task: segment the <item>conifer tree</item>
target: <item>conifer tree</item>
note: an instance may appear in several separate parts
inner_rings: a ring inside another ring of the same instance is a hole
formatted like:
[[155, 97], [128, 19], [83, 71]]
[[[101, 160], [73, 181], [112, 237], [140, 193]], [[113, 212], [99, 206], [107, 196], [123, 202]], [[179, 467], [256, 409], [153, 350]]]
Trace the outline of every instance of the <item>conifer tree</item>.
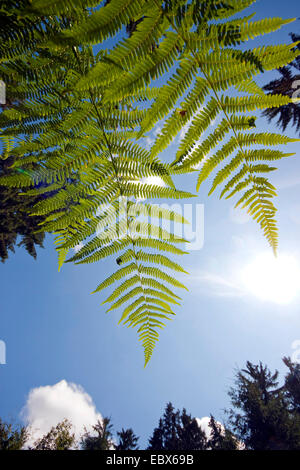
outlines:
[[194, 418], [183, 409], [180, 416], [180, 424], [178, 429], [179, 445], [179, 450], [205, 450], [208, 444], [207, 441], [207, 437], [205, 433], [198, 424], [196, 419]]
[[148, 450], [204, 450], [207, 445], [207, 441], [205, 433], [199, 426], [196, 419], [187, 414], [186, 410], [184, 408], [181, 413], [179, 410], [176, 411], [170, 402], [166, 406], [163, 417], [159, 420], [159, 424], [157, 428], [155, 428], [149, 442]]
[[226, 427], [217, 422], [213, 416], [211, 416], [209, 424], [210, 432], [208, 439], [207, 448], [213, 450], [237, 450], [242, 448], [237, 439], [230, 430]]
[[[271, 81], [263, 87], [270, 95], [282, 95], [299, 98], [300, 96], [300, 60], [298, 56], [289, 64], [278, 69], [280, 77]], [[284, 132], [289, 124], [295, 127], [296, 131], [300, 134], [300, 104], [296, 102], [286, 104], [278, 108], [268, 108], [263, 111], [263, 115], [267, 117], [269, 121], [277, 119], [277, 124]], [[291, 33], [292, 41], [296, 44], [295, 49], [300, 50], [300, 35]]]
[[288, 450], [295, 449], [300, 450], [300, 431], [299, 420], [295, 420], [295, 415], [291, 412], [284, 387], [278, 387], [278, 370], [274, 374], [265, 366], [261, 364], [255, 365], [248, 361], [245, 368], [237, 372], [235, 386], [231, 389], [229, 393], [233, 407], [229, 413], [231, 426], [234, 433], [240, 441], [244, 443], [247, 449], [262, 450]]
[[149, 444], [147, 449], [150, 450], [156, 451], [164, 449], [164, 438], [163, 421], [161, 417], [159, 420], [158, 428], [157, 426], [153, 431], [153, 433], [149, 440]]
[[89, 433], [86, 429], [81, 439], [81, 448], [84, 450], [109, 450], [113, 448], [112, 429], [112, 425], [109, 418], [103, 418], [103, 420], [98, 420], [96, 424], [92, 427], [93, 431]]
[[122, 428], [121, 432], [117, 432], [118, 438], [119, 436], [119, 441], [115, 448], [117, 449], [115, 450], [138, 450], [138, 444], [137, 446], [138, 440], [139, 438], [136, 436], [131, 428], [125, 430]]
[[[2, 263], [9, 257], [8, 250], [14, 252], [18, 236], [22, 239], [18, 242], [18, 246], [24, 246], [29, 254], [35, 258], [37, 257], [36, 246], [43, 247], [43, 243], [45, 235], [40, 229], [40, 225], [46, 218], [42, 216], [31, 216], [30, 213], [33, 206], [42, 200], [41, 196], [30, 196], [22, 195], [22, 188], [16, 188], [0, 186], [0, 256]], [[9, 175], [9, 165], [12, 160], [12, 156], [9, 160], [0, 160], [0, 176]]]
[[15, 426], [15, 428], [12, 424], [4, 422], [0, 417], [0, 451], [5, 450], [21, 450], [25, 444], [27, 439], [29, 435], [28, 431], [26, 427], [20, 426]]
[[292, 411], [300, 415], [300, 363], [293, 363], [290, 358], [284, 356], [283, 360], [284, 364], [288, 367], [289, 371], [285, 378], [285, 388], [287, 396], [291, 406]]

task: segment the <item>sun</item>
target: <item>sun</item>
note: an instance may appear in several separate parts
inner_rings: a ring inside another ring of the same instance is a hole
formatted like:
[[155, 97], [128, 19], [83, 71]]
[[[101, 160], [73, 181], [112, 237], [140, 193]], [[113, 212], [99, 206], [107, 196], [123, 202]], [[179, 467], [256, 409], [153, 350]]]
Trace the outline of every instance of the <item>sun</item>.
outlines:
[[300, 269], [295, 257], [285, 254], [280, 255], [276, 258], [270, 253], [262, 253], [256, 257], [253, 261], [244, 268], [242, 272], [242, 281], [245, 288], [257, 297], [263, 300], [271, 301], [278, 304], [289, 304], [296, 296], [300, 290]]

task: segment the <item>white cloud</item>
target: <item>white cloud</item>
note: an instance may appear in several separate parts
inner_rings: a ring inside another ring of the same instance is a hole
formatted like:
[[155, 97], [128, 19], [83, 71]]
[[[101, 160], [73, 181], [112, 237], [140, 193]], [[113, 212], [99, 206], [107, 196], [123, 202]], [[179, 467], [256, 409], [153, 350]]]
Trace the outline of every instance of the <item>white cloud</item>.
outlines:
[[147, 150], [151, 150], [150, 149], [153, 144], [155, 140], [155, 138], [150, 136], [146, 136], [148, 137], [145, 137], [145, 146]]
[[158, 122], [153, 130], [145, 137], [144, 138], [145, 146], [147, 150], [151, 150], [150, 149], [154, 143], [158, 135], [160, 134], [163, 127], [164, 122], [163, 121], [159, 121], [161, 122]]
[[[197, 423], [200, 428], [205, 432], [207, 438], [210, 439], [212, 432], [211, 427], [210, 429], [209, 423], [211, 418], [206, 416], [201, 418], [196, 418]], [[221, 426], [221, 432], [224, 436], [225, 433], [225, 430], [224, 425], [220, 422], [216, 420], [215, 422], [219, 425]]]
[[[196, 418], [198, 425], [205, 433], [207, 438], [210, 439], [211, 435], [212, 432], [210, 426], [209, 428], [210, 417], [203, 417], [201, 418]], [[244, 450], [245, 446], [244, 445], [241, 441], [236, 440], [237, 444], [237, 449], [240, 450]], [[221, 426], [221, 434], [224, 435], [225, 435], [225, 429], [224, 425], [220, 422], [216, 420], [216, 423]]]
[[78, 440], [83, 432], [85, 426], [89, 431], [97, 421], [102, 419], [101, 414], [97, 411], [92, 399], [84, 390], [81, 386], [63, 380], [53, 385], [41, 386], [33, 389], [30, 391], [25, 405], [21, 412], [21, 416], [25, 423], [31, 427], [32, 433], [32, 437], [28, 445], [32, 444], [36, 440], [44, 435], [53, 427], [66, 418], [72, 422], [76, 439]]
[[84, 245], [81, 241], [79, 244], [75, 245], [73, 249], [75, 252], [76, 253], [80, 251], [84, 246]]
[[160, 186], [161, 187], [165, 187], [166, 185], [164, 181], [158, 176], [151, 176], [143, 178], [142, 178], [141, 182], [144, 184]]
[[[145, 177], [138, 181], [131, 181], [131, 183], [136, 184], [143, 183], [141, 184], [153, 185], [163, 187], [167, 186], [166, 185], [162, 178], [161, 178], [158, 176], [148, 176], [150, 177]], [[146, 201], [146, 198], [142, 197], [136, 198], [136, 200], [137, 203], [141, 202]]]
[[160, 134], [162, 129], [163, 129], [164, 122], [160, 122], [162, 123], [158, 123], [154, 129], [153, 133], [156, 137]]
[[190, 120], [186, 122], [186, 123], [181, 129], [179, 135], [180, 140], [182, 140], [187, 132], [189, 128], [194, 117], [194, 115]]
[[210, 417], [205, 416], [207, 417], [197, 418], [196, 419], [197, 423], [200, 428], [205, 432], [207, 438], [210, 438], [211, 434], [211, 430], [209, 426], [210, 418]]

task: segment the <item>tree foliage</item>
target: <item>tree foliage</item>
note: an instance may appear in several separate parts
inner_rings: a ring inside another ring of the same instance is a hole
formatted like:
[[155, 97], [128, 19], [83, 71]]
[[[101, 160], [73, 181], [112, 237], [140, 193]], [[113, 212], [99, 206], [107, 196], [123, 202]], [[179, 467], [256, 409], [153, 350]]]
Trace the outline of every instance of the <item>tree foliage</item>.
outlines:
[[284, 356], [283, 360], [284, 364], [288, 367], [289, 371], [285, 378], [285, 386], [287, 398], [290, 406], [290, 410], [297, 415], [300, 415], [300, 363], [293, 363], [290, 358]]
[[[298, 56], [289, 64], [278, 69], [280, 77], [269, 82], [264, 88], [269, 94], [276, 95], [286, 95], [284, 96], [299, 98], [300, 80], [300, 60]], [[296, 102], [292, 102], [277, 108], [268, 108], [263, 111], [263, 115], [267, 117], [269, 121], [277, 119], [277, 124], [284, 132], [289, 124], [290, 124], [296, 128], [297, 132], [300, 132], [300, 105]], [[295, 49], [300, 50], [300, 35], [291, 33], [292, 41], [296, 44]]]
[[75, 448], [75, 435], [72, 431], [72, 426], [71, 422], [66, 419], [51, 428], [49, 432], [35, 442], [31, 450], [69, 450]]
[[122, 428], [121, 432], [117, 432], [118, 437], [119, 441], [115, 448], [120, 451], [129, 450], [138, 450], [137, 444], [139, 438], [136, 436], [131, 428], [125, 430]]
[[[260, 133], [255, 130], [255, 111], [288, 104], [292, 101], [285, 95], [266, 95], [253, 79], [259, 72], [284, 66], [299, 55], [294, 44], [242, 49], [238, 47], [255, 37], [275, 31], [291, 21], [273, 17], [257, 21], [245, 15], [237, 19], [235, 15], [244, 11], [255, 0], [210, 0], [206, 2], [175, 0], [113, 0], [103, 3], [92, 0], [70, 0], [66, 2], [34, 0], [30, 2], [7, 2], [1, 12], [13, 22], [12, 32], [5, 36], [0, 72], [7, 85], [8, 98], [12, 95], [14, 105], [1, 112], [0, 122], [3, 151], [2, 158], [16, 157], [11, 174], [0, 178], [0, 183], [10, 188], [25, 188], [26, 196], [37, 197], [51, 191], [43, 200], [36, 203], [30, 212], [32, 216], [45, 218], [39, 231], [55, 233], [60, 268], [65, 261], [78, 264], [96, 262], [110, 256], [116, 257], [117, 270], [100, 283], [94, 293], [108, 287], [114, 289], [103, 303], [110, 303], [109, 312], [122, 307], [121, 323], [136, 328], [144, 349], [145, 364], [149, 361], [161, 329], [174, 315], [174, 308], [180, 299], [173, 289], [185, 287], [176, 277], [185, 271], [172, 257], [186, 253], [180, 246], [186, 240], [175, 235], [173, 224], [168, 231], [162, 228], [161, 221], [183, 224], [187, 222], [181, 215], [167, 209], [161, 210], [154, 201], [191, 198], [192, 194], [176, 188], [173, 180], [176, 175], [194, 172], [199, 165], [197, 189], [217, 170], [209, 193], [222, 187], [221, 197], [239, 195], [237, 204], [247, 209], [259, 225], [274, 251], [277, 247], [276, 209], [272, 201], [277, 192], [266, 176], [276, 168], [270, 164], [291, 154], [270, 147], [288, 144], [296, 140], [277, 134]], [[180, 134], [183, 135], [172, 163], [161, 162], [160, 153]], [[163, 119], [163, 127], [149, 150], [145, 148], [143, 138]], [[67, 257], [69, 250], [84, 243], [75, 255]], [[212, 131], [209, 125], [219, 116], [220, 121]], [[163, 185], [151, 184], [161, 178]], [[33, 170], [26, 171], [27, 165], [34, 165]]]
[[[22, 188], [16, 188], [0, 186], [0, 258], [3, 263], [8, 257], [8, 250], [14, 251], [18, 236], [22, 236], [18, 246], [24, 246], [29, 254], [35, 258], [37, 257], [36, 246], [43, 247], [44, 233], [39, 231], [40, 227], [39, 225], [44, 219], [44, 217], [38, 216], [30, 216], [30, 212], [33, 206], [42, 199], [40, 196], [28, 197], [22, 193]], [[0, 161], [0, 176], [9, 175], [9, 171], [6, 165], [10, 162], [8, 160]]]
[[112, 425], [109, 418], [103, 418], [103, 420], [98, 420], [96, 424], [92, 428], [92, 432], [85, 431], [85, 432], [81, 439], [81, 446], [83, 450], [109, 450], [114, 448], [113, 444], [112, 435]]
[[149, 440], [148, 450], [205, 450], [207, 446], [207, 441], [205, 433], [199, 426], [196, 419], [187, 414], [184, 408], [181, 413], [179, 410], [176, 411], [171, 403], [167, 403], [163, 416], [159, 421], [158, 427], [154, 429], [152, 437]]
[[[229, 391], [232, 407], [227, 413], [228, 419], [226, 424], [218, 422], [211, 414], [208, 426], [202, 427], [201, 421], [187, 413], [186, 409], [176, 410], [170, 401], [166, 406], [157, 426], [152, 431], [147, 449], [153, 451], [163, 451], [208, 450], [212, 451], [229, 450], [300, 450], [300, 365], [292, 362], [290, 358], [283, 358], [284, 364], [289, 368], [282, 385], [278, 383], [279, 375], [277, 371], [273, 373], [261, 363], [253, 364], [248, 361], [245, 368], [236, 372], [234, 385]], [[31, 450], [65, 450], [72, 449], [108, 451], [138, 450], [137, 443], [139, 439], [131, 428], [122, 430], [114, 435], [111, 419], [104, 418], [98, 420], [91, 430], [85, 430], [78, 442], [75, 438], [70, 421], [64, 420], [35, 442], [33, 446], [28, 447], [27, 441], [32, 440], [32, 430], [28, 427], [14, 427], [10, 424], [0, 420], [0, 450], [18, 450], [24, 448]]]
[[[230, 393], [232, 403], [234, 407], [230, 412], [230, 421], [234, 432], [245, 445], [247, 449], [264, 450], [300, 450], [300, 415], [290, 405], [290, 399], [295, 397], [295, 381], [294, 371], [298, 367], [289, 363], [291, 373], [287, 376], [285, 386], [278, 387], [278, 372], [272, 373], [266, 366], [253, 364], [248, 361], [245, 369], [237, 372], [236, 377], [236, 382]], [[297, 393], [299, 393], [299, 382], [298, 385]]]
[[212, 415], [209, 423], [210, 435], [208, 441], [208, 449], [217, 451], [222, 450], [240, 450], [243, 448], [243, 444], [235, 437], [232, 431], [225, 427], [215, 420], [215, 419]]
[[0, 419], [0, 450], [21, 450], [25, 443], [28, 437], [28, 430], [23, 426], [13, 426], [12, 424], [4, 422]]

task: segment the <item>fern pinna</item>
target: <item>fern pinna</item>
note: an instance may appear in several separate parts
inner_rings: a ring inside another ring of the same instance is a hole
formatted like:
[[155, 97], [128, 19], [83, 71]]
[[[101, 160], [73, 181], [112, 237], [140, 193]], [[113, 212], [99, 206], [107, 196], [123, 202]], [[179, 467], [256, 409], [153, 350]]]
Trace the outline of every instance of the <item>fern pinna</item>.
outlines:
[[[286, 105], [291, 101], [287, 96], [267, 96], [254, 80], [256, 74], [290, 63], [298, 54], [293, 44], [246, 49], [238, 47], [250, 39], [276, 30], [290, 21], [277, 18], [254, 21], [253, 15], [236, 18], [236, 14], [253, 4], [254, 0], [165, 0], [113, 0], [101, 3], [87, 0], [70, 0], [66, 2], [34, 0], [26, 2], [19, 14], [33, 39], [27, 47], [16, 47], [14, 37], [5, 38], [7, 54], [1, 62], [0, 72], [21, 98], [0, 114], [0, 123], [5, 150], [4, 157], [15, 155], [14, 173], [2, 179], [1, 184], [27, 188], [25, 194], [46, 196], [32, 209], [32, 214], [47, 216], [41, 230], [55, 233], [60, 267], [66, 259], [71, 248], [82, 247], [67, 260], [78, 264], [98, 261], [112, 254], [116, 259], [118, 269], [97, 287], [95, 293], [118, 283], [104, 303], [111, 303], [109, 311], [122, 307], [121, 322], [137, 328], [145, 353], [145, 364], [150, 359], [159, 330], [172, 315], [179, 298], [172, 288], [184, 286], [164, 270], [185, 271], [167, 254], [178, 255], [184, 253], [180, 246], [184, 240], [161, 228], [161, 219], [185, 224], [182, 216], [149, 202], [158, 198], [184, 198], [193, 196], [174, 187], [172, 175], [193, 172], [200, 165], [197, 188], [217, 169], [210, 193], [223, 184], [221, 196], [231, 197], [239, 193], [239, 202], [257, 220], [274, 251], [277, 246], [276, 210], [271, 199], [277, 194], [266, 176], [273, 168], [270, 163], [290, 154], [269, 147], [294, 141], [282, 135], [255, 132], [255, 110]], [[173, 161], [170, 165], [160, 161], [159, 155], [179, 133], [183, 135]], [[149, 151], [143, 148], [143, 137], [162, 119], [163, 127]], [[221, 120], [212, 132], [208, 127], [220, 114]], [[162, 178], [163, 186], [151, 184], [151, 177]], [[166, 74], [168, 78], [162, 85], [157, 79]], [[41, 21], [42, 28], [33, 27]]]

